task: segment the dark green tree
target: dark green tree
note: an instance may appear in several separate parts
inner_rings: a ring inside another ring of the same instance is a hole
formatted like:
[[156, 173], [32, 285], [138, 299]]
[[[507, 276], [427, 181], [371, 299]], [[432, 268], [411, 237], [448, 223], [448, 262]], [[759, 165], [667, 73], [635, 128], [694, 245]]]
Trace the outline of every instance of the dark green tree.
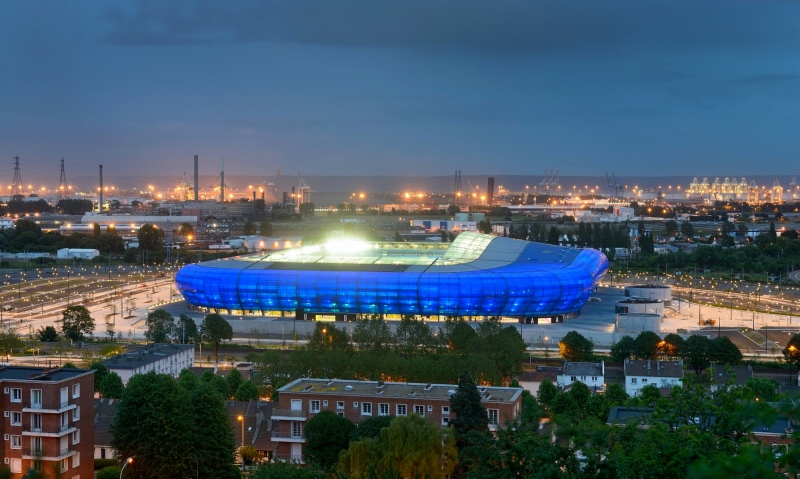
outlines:
[[99, 361], [96, 361], [89, 364], [89, 369], [93, 369], [95, 371], [94, 378], [94, 391], [100, 393], [101, 391], [101, 385], [104, 379], [109, 373], [108, 368]]
[[366, 438], [375, 438], [380, 436], [380, 432], [383, 428], [388, 427], [394, 416], [373, 416], [358, 424], [352, 432], [350, 436], [350, 441], [351, 443], [358, 440]]
[[469, 444], [467, 436], [471, 431], [482, 432], [488, 430], [488, 418], [486, 410], [481, 401], [481, 396], [474, 381], [465, 370], [459, 377], [457, 391], [450, 397], [451, 407], [451, 412], [456, 416], [450, 422], [455, 434], [456, 444], [459, 449]]
[[254, 222], [252, 221], [248, 221], [244, 223], [243, 228], [243, 234], [246, 235], [254, 235], [256, 232], [256, 226]]
[[[192, 451], [196, 456], [189, 455], [190, 464], [202, 471], [205, 477], [210, 477], [228, 479], [240, 479], [240, 473], [233, 464], [236, 445], [224, 398], [211, 384], [201, 382], [195, 390], [190, 393], [191, 414], [195, 435], [191, 439], [194, 443]], [[173, 477], [182, 477], [191, 476], [196, 471], [192, 468], [192, 473]], [[195, 456], [200, 464], [194, 463]], [[184, 456], [188, 455], [184, 450]]]
[[157, 309], [148, 313], [145, 324], [146, 326], [145, 336], [150, 342], [157, 343], [169, 343], [175, 331], [175, 324], [174, 317], [167, 311], [163, 309]]
[[139, 244], [139, 250], [155, 251], [159, 251], [164, 249], [163, 239], [164, 235], [163, 231], [156, 226], [146, 223], [142, 225], [137, 233], [137, 237]]
[[621, 338], [619, 342], [612, 344], [610, 352], [611, 354], [612, 361], [621, 362], [627, 359], [631, 358], [635, 350], [636, 346], [635, 340], [630, 336], [626, 335]]
[[786, 347], [782, 351], [782, 353], [786, 362], [793, 364], [797, 367], [800, 367], [800, 334], [794, 334], [787, 343]]
[[109, 398], [120, 399], [124, 393], [124, 386], [121, 377], [115, 372], [108, 372], [103, 378], [100, 383], [99, 390], [100, 395], [105, 398]]
[[37, 334], [39, 341], [46, 342], [54, 342], [58, 340], [58, 333], [54, 326], [47, 326], [41, 327], [37, 330]]
[[305, 449], [305, 455], [308, 462], [318, 465], [327, 470], [333, 467], [338, 461], [339, 453], [348, 448], [350, 435], [355, 428], [354, 424], [347, 418], [340, 416], [329, 410], [322, 410], [308, 421], [305, 427], [306, 444]]
[[386, 350], [393, 340], [393, 336], [386, 321], [377, 314], [373, 317], [359, 319], [353, 329], [352, 340], [358, 350], [378, 352]]
[[699, 335], [691, 335], [686, 341], [682, 353], [682, 357], [686, 364], [694, 369], [695, 373], [699, 375], [702, 371], [710, 365], [711, 340], [705, 336]]
[[67, 307], [62, 313], [62, 334], [67, 338], [73, 341], [80, 341], [84, 339], [86, 334], [90, 335], [95, 330], [95, 323], [86, 307], [79, 305], [73, 305]]
[[217, 368], [219, 356], [219, 347], [222, 341], [232, 339], [233, 333], [231, 325], [221, 316], [215, 313], [206, 315], [200, 327], [200, 334], [203, 341], [210, 345], [213, 351], [215, 359], [215, 369]]
[[685, 340], [681, 336], [671, 332], [664, 337], [663, 343], [660, 347], [660, 352], [666, 357], [672, 359], [680, 357], [685, 344]]
[[182, 388], [183, 388], [190, 392], [197, 388], [200, 382], [196, 375], [189, 369], [182, 369], [179, 375], [178, 381]]
[[225, 379], [227, 385], [227, 389], [228, 393], [226, 397], [229, 398], [234, 396], [239, 387], [243, 383], [243, 378], [241, 372], [235, 368], [230, 371]]
[[681, 233], [684, 237], [688, 239], [692, 239], [694, 236], [694, 228], [692, 223], [688, 221], [683, 221], [680, 227]]
[[743, 356], [738, 347], [726, 336], [721, 336], [711, 340], [709, 355], [709, 360], [721, 365], [736, 365], [742, 362]]
[[651, 331], [643, 331], [635, 338], [634, 356], [638, 359], [644, 360], [645, 359], [657, 359], [658, 356], [659, 346], [661, 339], [657, 334]]
[[448, 345], [448, 348], [456, 352], [467, 353], [471, 352], [477, 334], [472, 326], [463, 319], [448, 319], [443, 329], [442, 327], [442, 333]]
[[593, 354], [593, 342], [576, 331], [569, 331], [559, 343], [560, 353], [563, 358], [568, 361], [586, 361], [590, 360]]
[[623, 386], [617, 383], [612, 383], [607, 386], [606, 391], [604, 395], [608, 400], [611, 406], [622, 405], [627, 401], [629, 397], [625, 390]]
[[538, 400], [540, 404], [546, 408], [550, 408], [555, 397], [559, 392], [558, 388], [548, 379], [544, 379], [540, 384], [537, 393]]
[[234, 399], [237, 401], [245, 401], [258, 400], [260, 396], [259, 392], [258, 387], [253, 381], [249, 380], [245, 380], [239, 385], [234, 394]]
[[346, 331], [338, 328], [334, 324], [317, 323], [307, 345], [308, 349], [315, 351], [331, 350], [329, 349], [348, 351], [352, 349], [349, 337]]
[[195, 344], [200, 342], [199, 332], [195, 320], [185, 314], [181, 314], [178, 319], [174, 334], [176, 341], [182, 344]]
[[111, 427], [112, 445], [120, 457], [135, 457], [135, 463], [127, 468], [138, 477], [190, 477], [196, 468], [194, 459], [186, 451], [195, 451], [201, 460], [206, 457], [194, 448], [210, 439], [208, 434], [200, 434], [194, 420], [192, 408], [194, 404], [190, 395], [170, 376], [157, 374], [152, 371], [146, 374], [132, 376], [120, 402]]

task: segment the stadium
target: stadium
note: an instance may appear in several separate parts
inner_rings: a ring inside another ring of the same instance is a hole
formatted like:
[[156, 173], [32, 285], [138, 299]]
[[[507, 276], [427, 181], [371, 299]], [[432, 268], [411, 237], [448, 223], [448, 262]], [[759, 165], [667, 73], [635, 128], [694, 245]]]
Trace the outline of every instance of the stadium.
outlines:
[[322, 320], [351, 320], [360, 314], [382, 314], [387, 320], [407, 315], [426, 317], [459, 316], [474, 319], [489, 316], [518, 318], [522, 322], [537, 322], [539, 318], [550, 318], [553, 322], [576, 316], [608, 269], [607, 258], [598, 250], [563, 247], [468, 232], [463, 232], [451, 243], [374, 242], [343, 240], [261, 254], [246, 255], [184, 266], [176, 275], [176, 284], [189, 305], [196, 310], [236, 315], [283, 316], [288, 312], [299, 319]]

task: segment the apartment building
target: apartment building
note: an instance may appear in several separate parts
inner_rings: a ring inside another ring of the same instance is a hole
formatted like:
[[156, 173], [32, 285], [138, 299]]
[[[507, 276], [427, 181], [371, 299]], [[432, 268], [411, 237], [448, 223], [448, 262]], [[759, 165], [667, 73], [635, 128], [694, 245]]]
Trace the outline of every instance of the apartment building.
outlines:
[[2, 463], [12, 471], [12, 478], [19, 479], [31, 469], [41, 471], [43, 478], [93, 479], [93, 445], [94, 441], [93, 414], [94, 370], [53, 369], [11, 366], [2, 366], [0, 370], [0, 386], [3, 392], [2, 401], [3, 420], [0, 429], [3, 438]]
[[[272, 412], [273, 430], [272, 441], [277, 444], [276, 456], [280, 459], [302, 462], [305, 423], [316, 414], [324, 410], [329, 410], [349, 419], [357, 424], [373, 416], [402, 416], [417, 414], [442, 427], [447, 426], [454, 416], [450, 408], [450, 397], [458, 390], [456, 385], [412, 383], [399, 383], [368, 381], [300, 378], [279, 389], [279, 403]], [[495, 430], [520, 416], [522, 387], [479, 387], [482, 402], [487, 411], [490, 429]]]
[[624, 363], [625, 386], [626, 392], [629, 396], [633, 397], [638, 395], [640, 389], [649, 385], [654, 385], [660, 389], [670, 389], [675, 386], [681, 386], [684, 376], [683, 361], [677, 361], [633, 360], [627, 358]]
[[129, 379], [136, 374], [144, 374], [151, 371], [161, 374], [168, 374], [177, 378], [183, 368], [193, 368], [195, 344], [172, 344], [156, 343], [118, 355], [102, 362], [108, 370], [116, 373], [121, 377], [123, 384], [127, 385]]

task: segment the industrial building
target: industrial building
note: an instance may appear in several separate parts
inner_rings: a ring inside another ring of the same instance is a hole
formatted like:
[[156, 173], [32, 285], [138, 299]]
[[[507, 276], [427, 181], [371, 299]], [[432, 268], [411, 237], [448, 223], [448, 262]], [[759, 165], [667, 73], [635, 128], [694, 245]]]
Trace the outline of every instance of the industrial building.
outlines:
[[246, 255], [184, 266], [176, 275], [176, 284], [188, 303], [198, 309], [226, 314], [283, 315], [286, 311], [297, 315], [297, 319], [348, 320], [359, 314], [438, 316], [459, 316], [476, 319], [487, 316], [516, 317], [522, 322], [535, 322], [539, 317], [557, 321], [577, 314], [608, 269], [608, 259], [598, 250], [563, 247], [468, 232], [463, 232], [451, 243], [414, 243], [339, 241], [263, 254]]

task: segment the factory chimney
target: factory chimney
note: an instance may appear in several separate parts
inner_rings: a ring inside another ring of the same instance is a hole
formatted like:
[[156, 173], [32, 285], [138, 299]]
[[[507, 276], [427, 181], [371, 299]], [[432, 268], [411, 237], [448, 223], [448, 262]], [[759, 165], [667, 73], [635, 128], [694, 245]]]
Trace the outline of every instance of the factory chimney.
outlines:
[[199, 203], [199, 172], [198, 159], [198, 155], [194, 155], [194, 197], [195, 203]]
[[100, 189], [99, 200], [98, 209], [99, 213], [103, 213], [103, 166], [99, 164], [99, 185]]
[[486, 199], [486, 204], [490, 206], [493, 202], [494, 186], [495, 178], [493, 177], [489, 177], [488, 180], [487, 192]]
[[225, 191], [224, 170], [224, 156], [221, 160], [220, 186], [220, 203], [224, 203], [225, 201]]

